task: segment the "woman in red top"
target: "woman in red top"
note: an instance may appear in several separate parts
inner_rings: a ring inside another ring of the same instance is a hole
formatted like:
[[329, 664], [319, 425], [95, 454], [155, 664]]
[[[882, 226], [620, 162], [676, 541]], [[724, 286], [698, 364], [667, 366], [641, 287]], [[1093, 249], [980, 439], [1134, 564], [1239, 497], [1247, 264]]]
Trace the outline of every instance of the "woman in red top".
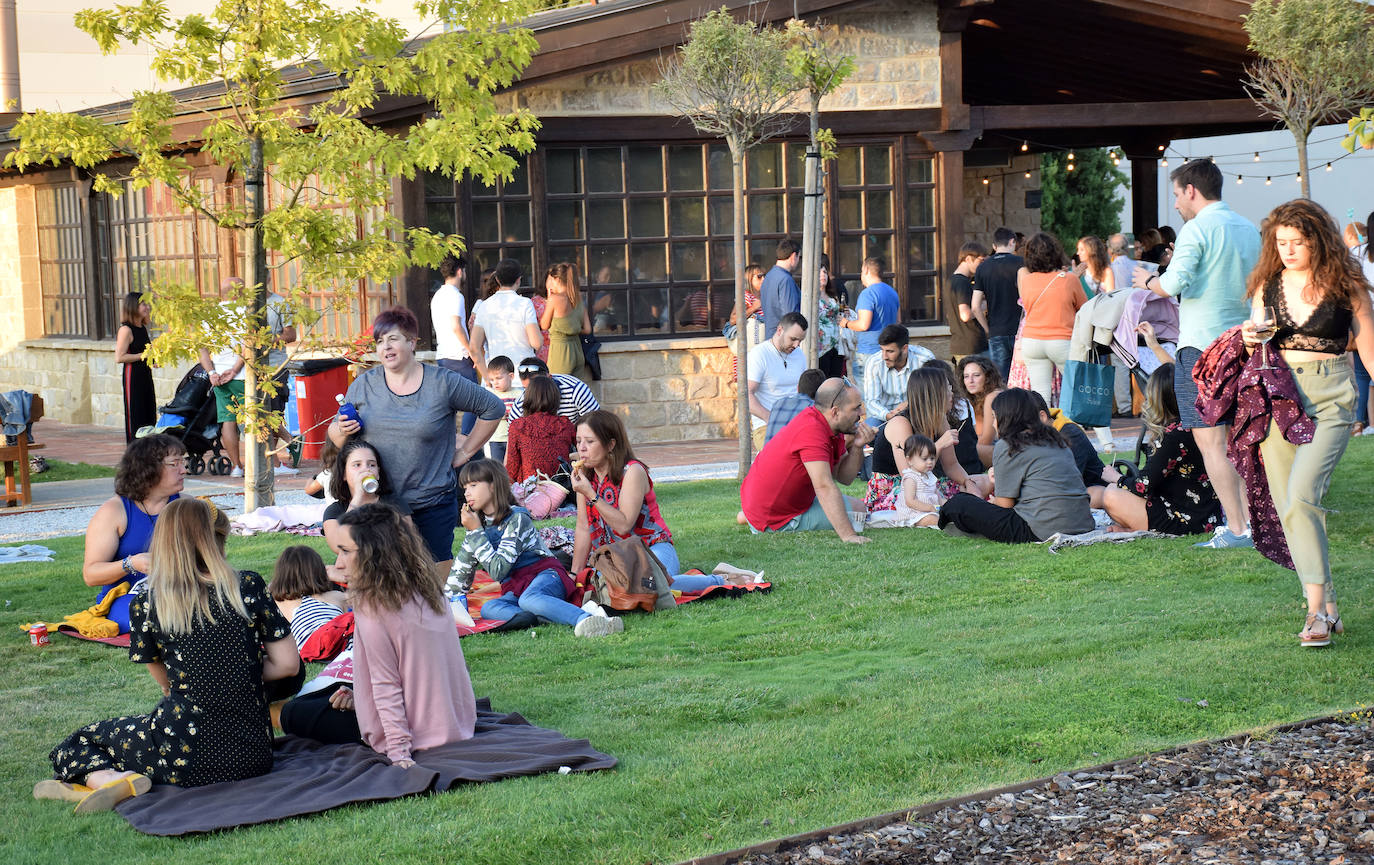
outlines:
[[523, 416], [510, 421], [505, 466], [511, 480], [518, 483], [541, 472], [550, 478], [560, 470], [559, 461], [567, 458], [573, 449], [576, 431], [571, 421], [559, 415], [560, 395], [557, 385], [548, 375], [535, 375], [528, 380], [523, 396]]
[[576, 574], [587, 564], [590, 554], [596, 549], [634, 535], [641, 537], [672, 578], [672, 587], [687, 592], [695, 592], [711, 586], [725, 585], [730, 581], [717, 575], [683, 575], [670, 532], [660, 513], [647, 466], [635, 459], [623, 425], [618, 417], [606, 410], [596, 410], [582, 417], [576, 430], [576, 445], [579, 458], [571, 474], [573, 491], [577, 496], [577, 520], [571, 573]]

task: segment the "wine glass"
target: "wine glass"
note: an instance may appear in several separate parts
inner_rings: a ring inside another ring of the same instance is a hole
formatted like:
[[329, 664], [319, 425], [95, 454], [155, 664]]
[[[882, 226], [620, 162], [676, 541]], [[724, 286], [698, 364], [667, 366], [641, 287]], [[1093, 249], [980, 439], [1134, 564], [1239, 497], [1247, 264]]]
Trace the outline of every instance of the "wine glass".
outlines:
[[1251, 321], [1253, 328], [1253, 336], [1261, 343], [1262, 361], [1259, 369], [1266, 370], [1275, 368], [1269, 364], [1267, 354], [1267, 344], [1275, 334], [1275, 316], [1272, 306], [1257, 306], [1252, 308]]

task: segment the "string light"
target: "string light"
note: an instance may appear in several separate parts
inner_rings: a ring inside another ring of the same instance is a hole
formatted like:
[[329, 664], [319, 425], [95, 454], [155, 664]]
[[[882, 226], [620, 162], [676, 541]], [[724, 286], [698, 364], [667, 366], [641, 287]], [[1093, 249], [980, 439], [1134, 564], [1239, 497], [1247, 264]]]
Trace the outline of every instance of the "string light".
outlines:
[[1243, 183], [1243, 177], [1239, 175], [1238, 175], [1236, 179], [1237, 186], [1238, 185], [1242, 185]]
[[1167, 157], [1160, 160], [1160, 166], [1167, 168], [1169, 165]]
[[1067, 157], [1068, 161], [1072, 162], [1075, 158], [1075, 154], [1073, 150], [1069, 150]]
[[1071, 172], [1075, 170], [1075, 165], [1072, 161], [1066, 164], [1066, 171]]
[[1024, 178], [1027, 179], [1031, 179], [1032, 175], [1031, 171], [1026, 171], [1024, 174]]
[[984, 186], [990, 185], [990, 178], [986, 177], [982, 177], [982, 182]]
[[1260, 153], [1256, 150], [1253, 157], [1253, 161], [1257, 163], [1261, 161]]
[[1271, 177], [1266, 176], [1265, 180], [1265, 184], [1266, 186], [1271, 185], [1272, 181]]
[[1027, 152], [1029, 148], [1028, 147], [1028, 142], [1023, 140], [1023, 142], [1020, 148], [1022, 152]]
[[1325, 171], [1329, 172], [1333, 171], [1333, 167], [1331, 162], [1327, 162], [1325, 166]]
[[1302, 176], [1299, 172], [1299, 174], [1295, 175], [1295, 180], [1300, 183], [1302, 182]]
[[1164, 152], [1166, 148], [1166, 145], [1159, 145], [1158, 147], [1158, 151], [1160, 152]]

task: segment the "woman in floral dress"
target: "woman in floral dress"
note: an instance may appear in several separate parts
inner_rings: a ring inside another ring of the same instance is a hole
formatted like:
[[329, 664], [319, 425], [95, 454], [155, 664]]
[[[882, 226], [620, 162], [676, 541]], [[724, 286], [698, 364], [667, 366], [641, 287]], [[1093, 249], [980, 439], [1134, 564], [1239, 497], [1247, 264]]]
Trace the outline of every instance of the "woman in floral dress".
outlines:
[[1195, 443], [1192, 432], [1181, 427], [1173, 381], [1173, 364], [1164, 364], [1152, 374], [1147, 384], [1144, 417], [1148, 439], [1154, 443], [1144, 469], [1136, 480], [1124, 477], [1114, 486], [1107, 486], [1102, 503], [1117, 526], [1127, 531], [1148, 530], [1177, 535], [1210, 534], [1221, 521], [1221, 505], [1206, 474], [1201, 454]]
[[77, 813], [108, 810], [127, 797], [147, 791], [153, 782], [190, 787], [263, 775], [272, 768], [272, 733], [265, 682], [289, 678], [300, 673], [300, 660], [287, 622], [276, 608], [261, 576], [252, 572], [236, 573], [228, 564], [214, 536], [211, 505], [187, 497], [169, 503], [158, 520], [150, 551], [152, 566], [147, 580], [136, 587], [130, 608], [131, 628], [130, 661], [145, 664], [165, 695], [151, 714], [95, 722], [73, 733], [49, 754], [56, 780], [40, 782], [34, 796], [78, 801]]

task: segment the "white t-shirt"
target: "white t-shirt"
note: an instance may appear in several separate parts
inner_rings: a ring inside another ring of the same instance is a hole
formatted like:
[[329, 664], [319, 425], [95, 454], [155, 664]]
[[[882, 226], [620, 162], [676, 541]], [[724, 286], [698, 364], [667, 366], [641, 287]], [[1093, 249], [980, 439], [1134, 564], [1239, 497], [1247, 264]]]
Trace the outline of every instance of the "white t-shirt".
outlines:
[[446, 283], [440, 286], [431, 300], [430, 308], [433, 327], [435, 332], [436, 358], [441, 359], [461, 360], [469, 358], [469, 353], [454, 332], [452, 326], [452, 318], [456, 317], [464, 337], [468, 337], [464, 297], [457, 287]]
[[[800, 375], [806, 369], [805, 355], [795, 350], [791, 354], [783, 355], [770, 340], [751, 348], [748, 353], [748, 381], [759, 383], [755, 396], [764, 409], [770, 411], [777, 400], [785, 396], [796, 393]], [[754, 416], [753, 426], [762, 426], [766, 422]]]
[[535, 354], [527, 339], [526, 325], [531, 324], [538, 328], [538, 321], [532, 302], [510, 289], [501, 289], [486, 299], [477, 307], [474, 324], [482, 328], [486, 336], [485, 359], [488, 363], [497, 356], [507, 356], [517, 367], [521, 361]]
[[[215, 374], [221, 374], [229, 370], [240, 361], [239, 351], [242, 345], [242, 329], [236, 329], [231, 335], [229, 344], [220, 351], [212, 353], [211, 357]], [[246, 310], [242, 307], [232, 307], [227, 300], [221, 303], [232, 318], [241, 324], [242, 320], [246, 315]], [[242, 366], [232, 380], [243, 380], [246, 376], [246, 364]], [[213, 335], [207, 324], [205, 329]]]

